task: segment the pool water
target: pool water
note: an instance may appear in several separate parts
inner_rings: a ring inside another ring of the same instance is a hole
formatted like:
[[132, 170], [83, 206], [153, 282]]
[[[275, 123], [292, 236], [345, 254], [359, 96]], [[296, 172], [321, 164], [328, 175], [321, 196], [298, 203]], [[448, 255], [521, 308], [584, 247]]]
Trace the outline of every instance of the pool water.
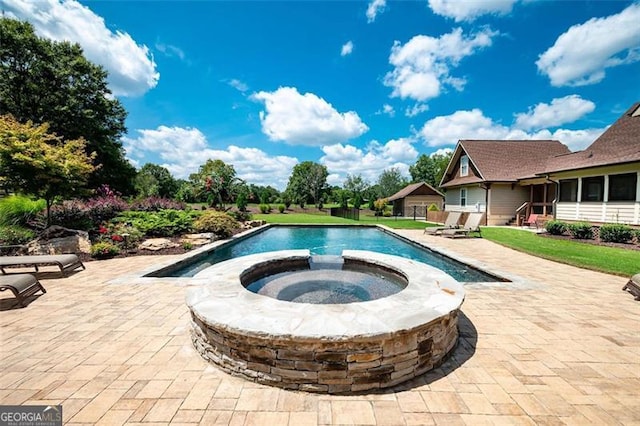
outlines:
[[241, 256], [257, 253], [280, 250], [309, 249], [312, 255], [341, 255], [344, 249], [374, 251], [403, 257], [426, 263], [444, 271], [460, 282], [494, 282], [503, 280], [463, 264], [452, 259], [416, 245], [373, 227], [323, 226], [273, 226], [264, 231], [239, 241], [217, 248], [207, 256], [197, 259], [192, 263], [156, 276], [181, 277], [191, 277], [200, 271], [216, 263]]

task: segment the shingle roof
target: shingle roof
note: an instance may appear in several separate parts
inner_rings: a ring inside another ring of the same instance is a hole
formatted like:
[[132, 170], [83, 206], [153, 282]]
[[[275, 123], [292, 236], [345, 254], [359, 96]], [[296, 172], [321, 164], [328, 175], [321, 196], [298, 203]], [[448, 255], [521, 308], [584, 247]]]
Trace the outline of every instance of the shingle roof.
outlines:
[[420, 182], [418, 183], [410, 184], [396, 193], [386, 199], [389, 201], [393, 201], [397, 199], [401, 199], [411, 194], [423, 186], [426, 187], [427, 191], [432, 193], [434, 195], [439, 195], [444, 197], [444, 194], [434, 188], [430, 185], [424, 182]]
[[546, 160], [551, 156], [570, 153], [569, 149], [559, 141], [551, 140], [460, 140], [459, 145], [466, 153], [482, 178], [478, 178], [474, 176], [456, 178], [443, 184], [443, 187], [486, 181], [491, 182], [516, 182], [519, 178], [532, 177], [544, 170]]
[[630, 162], [640, 161], [640, 101], [627, 111], [585, 150], [566, 155], [562, 155], [549, 159], [545, 168], [544, 172], [554, 172]]

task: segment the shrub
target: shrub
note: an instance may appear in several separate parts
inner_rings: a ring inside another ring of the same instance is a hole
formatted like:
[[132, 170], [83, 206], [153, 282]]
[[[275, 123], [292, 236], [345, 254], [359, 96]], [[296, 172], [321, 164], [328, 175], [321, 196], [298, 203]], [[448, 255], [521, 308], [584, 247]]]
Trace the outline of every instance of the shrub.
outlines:
[[383, 212], [383, 216], [386, 217], [390, 217], [392, 216], [392, 212], [389, 210], [387, 210]]
[[135, 248], [142, 239], [144, 235], [140, 230], [129, 224], [118, 222], [118, 221], [109, 223], [105, 226], [99, 226], [97, 241], [106, 241], [115, 244], [121, 249], [128, 250]]
[[10, 225], [6, 226], [0, 226], [0, 245], [21, 245], [26, 243], [31, 240], [35, 237], [35, 233], [31, 230], [17, 225]]
[[191, 242], [185, 241], [183, 242], [182, 243], [182, 248], [187, 251], [192, 250], [193, 246], [193, 244]]
[[259, 209], [262, 214], [266, 214], [270, 212], [271, 210], [271, 206], [268, 204], [260, 204], [259, 207]]
[[440, 211], [439, 207], [434, 203], [433, 203], [429, 205], [428, 210], [429, 211]]
[[43, 200], [35, 200], [35, 201], [28, 197], [20, 195], [13, 195], [8, 197], [0, 199], [0, 225], [14, 225], [23, 226], [27, 224], [46, 208], [46, 202]]
[[246, 211], [246, 208], [248, 204], [247, 194], [243, 191], [238, 194], [236, 201], [236, 206], [238, 210], [242, 212]]
[[239, 228], [239, 223], [229, 215], [225, 213], [214, 211], [210, 211], [199, 217], [193, 224], [195, 230], [199, 232], [211, 232], [223, 238], [226, 238], [232, 235], [234, 231]]
[[108, 221], [117, 216], [121, 212], [129, 209], [128, 203], [119, 197], [114, 195], [108, 195], [106, 196], [102, 196], [94, 197], [86, 201], [84, 204], [88, 214], [94, 224], [97, 224]]
[[120, 249], [114, 244], [106, 241], [102, 241], [96, 243], [91, 246], [90, 252], [91, 256], [98, 259], [112, 257], [120, 253]]
[[286, 209], [285, 205], [283, 204], [279, 204], [278, 207], [278, 211], [283, 214]]
[[567, 223], [561, 221], [555, 220], [550, 220], [545, 223], [545, 228], [548, 233], [552, 235], [560, 235], [564, 234], [567, 229]]
[[593, 230], [591, 224], [584, 222], [579, 222], [577, 223], [573, 223], [568, 225], [568, 229], [573, 238], [578, 239], [593, 239]]
[[89, 230], [95, 227], [98, 222], [94, 223], [86, 206], [85, 203], [79, 200], [69, 200], [62, 203], [52, 206], [50, 212], [50, 223], [72, 229]]
[[170, 210], [162, 210], [157, 212], [127, 211], [115, 218], [113, 222], [128, 224], [136, 228], [145, 235], [164, 237], [176, 235], [192, 231], [194, 219], [202, 213], [196, 211]]
[[149, 197], [137, 200], [131, 205], [130, 209], [136, 211], [153, 211], [168, 210], [183, 210], [187, 207], [185, 203], [165, 198], [159, 197]]
[[600, 227], [600, 240], [606, 242], [625, 243], [629, 241], [633, 238], [633, 230], [629, 226], [618, 224], [605, 224]]
[[383, 199], [379, 199], [375, 200], [374, 205], [375, 213], [376, 211], [376, 216], [378, 216], [382, 215], [387, 205], [387, 200], [388, 199], [384, 198]]
[[239, 222], [243, 222], [248, 221], [252, 219], [252, 216], [250, 212], [246, 211], [242, 211], [234, 210], [235, 211], [230, 211], [226, 213], [229, 214], [229, 215]]
[[640, 245], [640, 229], [635, 229], [633, 232], [636, 240], [636, 244], [639, 245]]
[[289, 195], [288, 194], [284, 194], [282, 198], [283, 205], [284, 203], [286, 208], [288, 210], [292, 203], [292, 201]]

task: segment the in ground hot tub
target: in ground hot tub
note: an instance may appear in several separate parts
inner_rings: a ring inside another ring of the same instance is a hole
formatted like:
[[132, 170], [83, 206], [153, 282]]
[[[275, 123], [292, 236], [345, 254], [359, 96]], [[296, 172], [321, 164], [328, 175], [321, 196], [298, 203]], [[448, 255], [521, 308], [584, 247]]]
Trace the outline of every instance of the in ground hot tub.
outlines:
[[365, 251], [344, 251], [341, 257], [314, 257], [306, 249], [255, 254], [226, 261], [210, 267], [194, 276], [186, 300], [192, 314], [193, 343], [202, 356], [228, 372], [262, 383], [287, 388], [330, 393], [348, 393], [393, 386], [422, 374], [438, 365], [454, 347], [458, 337], [457, 315], [464, 298], [464, 288], [449, 275], [426, 264], [395, 256]]

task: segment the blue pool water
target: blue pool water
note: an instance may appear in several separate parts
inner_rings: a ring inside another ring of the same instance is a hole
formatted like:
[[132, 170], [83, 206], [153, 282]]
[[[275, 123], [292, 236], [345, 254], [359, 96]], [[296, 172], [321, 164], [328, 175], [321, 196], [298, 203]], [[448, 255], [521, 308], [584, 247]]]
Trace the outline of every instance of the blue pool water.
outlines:
[[376, 228], [360, 227], [334, 227], [314, 226], [310, 227], [290, 226], [276, 226], [237, 242], [218, 248], [207, 256], [196, 260], [192, 263], [167, 272], [153, 275], [175, 277], [190, 277], [207, 267], [219, 262], [240, 256], [269, 251], [300, 249], [309, 249], [312, 255], [340, 255], [345, 249], [374, 251], [413, 259], [433, 266], [446, 272], [460, 282], [482, 282], [503, 281], [498, 278], [441, 255], [412, 244]]

